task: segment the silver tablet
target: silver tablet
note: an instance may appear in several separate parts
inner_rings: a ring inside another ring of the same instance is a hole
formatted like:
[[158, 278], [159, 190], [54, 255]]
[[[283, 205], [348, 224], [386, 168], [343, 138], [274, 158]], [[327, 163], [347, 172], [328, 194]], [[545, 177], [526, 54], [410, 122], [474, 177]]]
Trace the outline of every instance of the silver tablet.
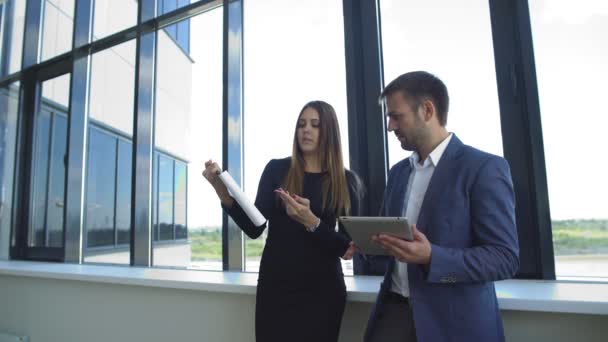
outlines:
[[381, 246], [371, 241], [372, 236], [382, 233], [394, 236], [411, 241], [413, 237], [411, 228], [406, 217], [370, 217], [348, 216], [342, 216], [339, 219], [350, 236], [361, 252], [365, 254], [376, 255], [390, 255]]

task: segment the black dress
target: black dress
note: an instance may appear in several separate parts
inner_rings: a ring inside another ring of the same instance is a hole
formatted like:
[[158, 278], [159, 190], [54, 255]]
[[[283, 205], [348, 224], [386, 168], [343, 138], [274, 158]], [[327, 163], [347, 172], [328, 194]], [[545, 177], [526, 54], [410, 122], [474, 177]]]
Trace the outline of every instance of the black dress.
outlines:
[[[261, 260], [256, 297], [256, 315], [255, 322], [257, 342], [291, 341], [322, 342], [334, 342], [338, 340], [339, 331], [346, 300], [346, 292], [340, 260], [348, 248], [350, 240], [342, 228], [336, 233], [336, 215], [330, 212], [321, 212], [322, 202], [322, 182], [327, 173], [305, 173], [302, 196], [310, 200], [312, 212], [321, 219], [321, 225], [313, 232], [307, 232], [304, 226], [290, 218], [273, 191], [281, 186], [290, 166], [290, 158], [276, 160], [272, 160], [267, 164], [260, 181], [255, 205], [268, 220], [268, 234]], [[235, 201], [233, 207], [226, 211], [249, 237], [257, 238], [267, 226], [255, 227]], [[356, 177], [347, 170], [347, 176], [351, 201], [351, 215], [358, 215], [360, 187]]]

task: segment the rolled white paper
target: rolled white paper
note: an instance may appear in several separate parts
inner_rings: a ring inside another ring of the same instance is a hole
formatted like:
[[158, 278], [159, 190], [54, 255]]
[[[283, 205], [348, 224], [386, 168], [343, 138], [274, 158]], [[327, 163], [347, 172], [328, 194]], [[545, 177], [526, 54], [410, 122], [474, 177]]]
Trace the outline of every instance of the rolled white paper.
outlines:
[[255, 206], [246, 196], [240, 189], [239, 185], [238, 185], [227, 171], [223, 171], [219, 176], [227, 188], [230, 194], [238, 203], [256, 227], [262, 226], [266, 221], [266, 219]]

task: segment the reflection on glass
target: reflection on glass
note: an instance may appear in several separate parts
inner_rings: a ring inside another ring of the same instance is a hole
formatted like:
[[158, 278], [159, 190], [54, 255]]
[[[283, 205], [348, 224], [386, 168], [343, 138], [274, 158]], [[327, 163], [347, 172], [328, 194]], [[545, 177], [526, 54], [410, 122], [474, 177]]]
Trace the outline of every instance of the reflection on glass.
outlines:
[[[172, 25], [176, 30], [158, 30], [155, 118], [155, 153], [153, 181], [153, 211], [154, 229], [153, 258], [154, 266], [222, 270], [221, 217], [220, 203], [214, 191], [201, 175], [204, 162], [210, 159], [222, 164], [222, 7]], [[158, 2], [159, 6], [168, 6], [174, 9], [187, 3], [182, 1], [167, 5], [167, 0]]]
[[131, 179], [132, 175], [132, 142], [135, 72], [135, 41], [133, 40], [96, 53], [92, 56], [90, 81], [87, 164], [87, 178], [85, 227], [87, 236], [87, 248], [85, 252], [85, 262], [121, 264], [130, 264]]
[[114, 202], [115, 197], [116, 138], [109, 135], [97, 129], [91, 128], [89, 134], [86, 198], [86, 222], [85, 227], [87, 234], [87, 247], [110, 246], [114, 245], [114, 213], [115, 209]]
[[153, 157], [152, 167], [153, 171], [152, 198], [152, 203], [153, 229], [152, 236], [153, 234], [152, 241], [159, 241], [159, 234], [158, 211], [158, 163], [159, 157], [158, 152], [154, 152]]
[[186, 164], [176, 161], [175, 166], [174, 190], [175, 196], [174, 200], [175, 208], [175, 239], [187, 239], [187, 225], [186, 221], [187, 209], [187, 199], [186, 195], [187, 181], [187, 173]]
[[556, 273], [557, 277], [597, 277], [606, 280], [608, 276], [608, 201], [604, 198], [608, 190], [608, 159], [605, 153], [606, 142], [604, 130], [608, 122], [607, 110], [601, 104], [605, 94], [605, 80], [608, 76], [608, 46], [605, 42], [608, 29], [608, 12], [604, 2], [585, 1], [574, 5], [570, 2], [533, 0], [529, 2], [535, 55], [547, 174], [550, 209], [552, 220]]
[[[245, 192], [251, 199], [255, 198], [259, 180], [266, 164], [272, 159], [290, 156], [297, 117], [304, 104], [312, 100], [325, 100], [335, 108], [339, 122], [345, 166], [349, 167], [349, 155], [344, 46], [344, 31], [342, 1], [338, 0], [258, 0], [244, 2], [244, 55], [246, 67], [244, 71], [244, 179]], [[246, 270], [257, 272], [266, 233], [254, 241], [246, 237]], [[352, 274], [352, 268], [349, 261], [344, 268], [345, 273]], [[275, 19], [268, 20], [269, 15]]]
[[137, 23], [137, 19], [138, 1], [134, 0], [94, 0], [93, 40], [99, 39], [112, 34], [136, 25]]
[[63, 247], [65, 183], [66, 170], [65, 166], [67, 149], [67, 140], [68, 90], [71, 75], [67, 74], [42, 83], [42, 95], [35, 121], [32, 168], [33, 172], [31, 205], [29, 237], [28, 245], [34, 247]]
[[174, 238], [173, 233], [173, 197], [174, 193], [173, 166], [173, 160], [160, 154], [159, 161], [159, 182], [158, 186], [159, 192], [158, 198], [159, 204], [158, 203], [159, 217], [159, 226], [160, 240], [171, 240]]
[[[20, 84], [17, 82], [0, 89], [0, 241], [8, 241], [11, 229], [12, 198], [13, 188], [13, 175], [15, 164], [16, 141], [19, 95]], [[14, 240], [10, 244], [12, 245], [16, 244]]]
[[46, 60], [71, 50], [72, 44], [74, 9], [75, 0], [44, 0], [43, 9], [43, 19], [41, 32], [42, 38], [40, 61]]
[[0, 2], [0, 76], [4, 76], [20, 70], [22, 59], [22, 48], [23, 42], [26, 2], [22, 0], [8, 0]]
[[32, 229], [30, 233], [30, 246], [45, 246], [46, 217], [48, 173], [49, 157], [51, 118], [52, 113], [45, 111], [41, 111], [37, 118], [36, 133], [35, 138], [36, 140], [34, 152], [35, 159], [34, 168], [34, 174], [32, 208], [33, 211], [30, 217]]
[[[190, 52], [190, 20], [185, 20], [178, 23], [165, 27], [164, 31], [170, 38], [174, 40], [179, 47], [188, 55]], [[162, 15], [173, 11], [179, 8], [186, 6], [190, 4], [190, 0], [157, 0], [158, 11], [157, 14]]]
[[67, 117], [62, 115], [54, 115], [53, 119], [51, 156], [49, 174], [49, 184], [47, 208], [47, 245], [51, 247], [59, 247], [63, 246], [64, 199], [65, 193], [65, 179], [66, 169], [65, 165], [67, 148]]
[[[380, 0], [385, 84], [408, 71], [424, 70], [435, 74], [446, 84], [450, 97], [450, 102], [447, 129], [453, 132], [465, 143], [497, 155], [502, 155], [502, 144], [497, 87], [495, 72], [490, 14], [488, 1], [480, 0], [467, 1], [467, 6], [448, 0], [434, 0], [419, 2], [392, 0]], [[389, 132], [388, 137], [389, 166], [392, 166], [410, 154], [403, 150], [395, 136]], [[443, 25], [428, 25], [428, 18], [432, 18]]]
[[118, 139], [117, 177], [116, 192], [116, 222], [117, 244], [122, 245], [130, 244], [131, 197], [132, 173], [132, 143], [123, 139]]

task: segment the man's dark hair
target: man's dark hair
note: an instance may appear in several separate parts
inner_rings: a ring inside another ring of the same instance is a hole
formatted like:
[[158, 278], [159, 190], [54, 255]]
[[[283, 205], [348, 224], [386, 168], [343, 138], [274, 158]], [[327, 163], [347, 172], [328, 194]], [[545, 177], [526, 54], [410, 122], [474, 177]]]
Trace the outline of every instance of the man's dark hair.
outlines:
[[425, 71], [416, 71], [403, 74], [391, 82], [385, 87], [380, 96], [380, 102], [388, 96], [398, 92], [402, 93], [408, 101], [413, 101], [412, 106], [416, 109], [424, 100], [428, 99], [432, 101], [436, 108], [439, 122], [444, 127], [447, 123], [447, 116], [449, 108], [449, 97], [447, 89], [444, 83], [437, 76]]

